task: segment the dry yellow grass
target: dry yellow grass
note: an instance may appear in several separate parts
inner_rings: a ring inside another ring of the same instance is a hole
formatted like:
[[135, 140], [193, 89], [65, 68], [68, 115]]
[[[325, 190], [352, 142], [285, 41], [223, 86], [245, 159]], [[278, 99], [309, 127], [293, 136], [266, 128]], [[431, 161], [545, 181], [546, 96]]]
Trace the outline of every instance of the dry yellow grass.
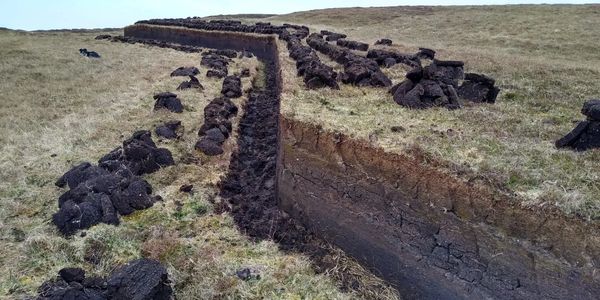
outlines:
[[[342, 294], [328, 276], [315, 274], [308, 259], [302, 255], [281, 253], [273, 242], [254, 243], [237, 230], [229, 214], [214, 214], [211, 200], [217, 198], [215, 185], [227, 169], [229, 157], [209, 158], [193, 151], [197, 131], [202, 122], [204, 106], [220, 92], [221, 81], [199, 77], [205, 88], [204, 92], [193, 91], [177, 92], [186, 107], [181, 115], [152, 111], [154, 93], [173, 90], [184, 78], [169, 78], [170, 71], [179, 66], [199, 66], [200, 56], [164, 49], [94, 40], [95, 33], [27, 33], [2, 30], [0, 35], [0, 127], [3, 133], [0, 137], [0, 249], [0, 298], [21, 298], [26, 295], [34, 295], [36, 287], [66, 266], [79, 266], [93, 274], [104, 275], [118, 265], [142, 255], [157, 258], [167, 265], [178, 299], [265, 299], [342, 299], [354, 297], [352, 293]], [[51, 216], [57, 209], [57, 199], [62, 191], [54, 186], [54, 181], [74, 164], [83, 161], [94, 161], [118, 145], [134, 131], [140, 129], [153, 129], [156, 124], [171, 118], [181, 119], [185, 127], [183, 139], [176, 141], [162, 141], [157, 144], [172, 151], [177, 164], [145, 177], [165, 200], [151, 208], [123, 218], [120, 226], [98, 225], [88, 230], [84, 238], [78, 235], [68, 239], [61, 236], [51, 222]], [[260, 270], [261, 280], [240, 281], [234, 272], [243, 266]], [[242, 59], [229, 68], [233, 72], [248, 66], [255, 75], [260, 67], [255, 59]], [[84, 47], [97, 51], [103, 56], [101, 60], [92, 60], [79, 56], [78, 49]], [[194, 194], [183, 194], [178, 191], [179, 185], [194, 183]], [[244, 79], [244, 86], [249, 88], [251, 79]], [[234, 148], [234, 139], [230, 139], [228, 149]]]
[[[439, 59], [465, 60], [467, 71], [484, 73], [495, 77], [502, 90], [496, 105], [471, 105], [457, 111], [434, 109], [423, 111], [410, 110], [396, 105], [385, 89], [344, 86], [338, 91], [326, 90], [308, 91], [298, 83], [293, 62], [285, 54], [281, 54], [286, 85], [283, 97], [282, 112], [297, 119], [320, 124], [326, 129], [339, 131], [366, 140], [389, 151], [407, 152], [418, 147], [433, 159], [445, 162], [450, 171], [472, 179], [483, 180], [515, 196], [523, 204], [536, 206], [555, 205], [567, 212], [589, 219], [600, 219], [600, 150], [581, 153], [555, 149], [553, 142], [574, 128], [575, 121], [585, 119], [579, 112], [584, 100], [600, 97], [600, 58], [596, 44], [600, 37], [600, 6], [532, 5], [526, 6], [360, 8], [320, 10], [273, 17], [266, 19], [276, 23], [286, 22], [307, 24], [313, 30], [327, 29], [348, 34], [350, 39], [372, 43], [381, 38], [393, 38], [396, 51], [415, 53], [420, 46], [437, 49]], [[406, 67], [399, 65], [384, 70], [395, 83], [402, 81]], [[391, 131], [390, 126], [401, 126], [406, 130], [396, 133]]]

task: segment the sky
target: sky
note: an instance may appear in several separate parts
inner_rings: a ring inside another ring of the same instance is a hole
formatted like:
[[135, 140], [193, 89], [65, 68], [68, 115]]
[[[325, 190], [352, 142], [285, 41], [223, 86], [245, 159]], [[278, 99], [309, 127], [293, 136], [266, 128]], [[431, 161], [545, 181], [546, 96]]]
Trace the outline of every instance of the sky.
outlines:
[[216, 0], [79, 0], [0, 0], [0, 27], [28, 30], [45, 29], [124, 27], [136, 21], [153, 18], [170, 18], [194, 16], [205, 16], [223, 14], [256, 13], [282, 14], [306, 10], [337, 7], [356, 7], [414, 5], [464, 5], [544, 3], [552, 4], [561, 3], [579, 4], [593, 1], [548, 0], [544, 1], [492, 0], [395, 0], [306, 0], [298, 1], [256, 0], [250, 1]]

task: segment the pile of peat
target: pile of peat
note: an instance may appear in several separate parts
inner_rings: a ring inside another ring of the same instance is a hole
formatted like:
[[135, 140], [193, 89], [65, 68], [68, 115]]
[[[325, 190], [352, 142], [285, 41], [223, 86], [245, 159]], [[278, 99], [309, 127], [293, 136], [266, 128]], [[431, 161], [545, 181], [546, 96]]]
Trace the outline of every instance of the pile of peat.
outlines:
[[345, 48], [331, 44], [324, 40], [322, 35], [317, 33], [312, 33], [306, 40], [309, 46], [318, 51], [330, 57], [330, 58], [344, 67], [344, 73], [341, 74], [340, 78], [343, 83], [358, 86], [388, 87], [392, 85], [391, 81], [381, 70], [379, 66], [375, 61], [353, 53]]
[[321, 35], [325, 36], [326, 37], [326, 41], [336, 41], [340, 39], [343, 39], [347, 38], [347, 35], [339, 33], [333, 32], [326, 30], [321, 30]]
[[201, 65], [208, 67], [209, 69], [206, 74], [207, 77], [211, 77], [222, 78], [228, 75], [228, 66], [231, 61], [231, 59], [225, 56], [218, 54], [210, 52], [206, 52], [202, 54], [203, 56], [201, 61]]
[[353, 50], [362, 51], [367, 51], [369, 48], [369, 44], [361, 42], [343, 39], [338, 39], [336, 42], [337, 45], [343, 47]]
[[464, 62], [460, 61], [443, 61], [435, 59], [430, 65], [423, 67], [415, 67], [405, 75], [406, 79], [392, 87], [388, 92], [393, 95], [394, 101], [398, 104], [413, 109], [424, 109], [434, 107], [444, 107], [448, 109], [456, 109], [461, 108], [460, 98], [475, 103], [495, 103], [497, 96], [500, 91], [495, 85], [495, 80], [485, 75], [472, 73], [464, 74]]
[[61, 187], [68, 186], [70, 189], [62, 194], [58, 199], [59, 209], [53, 216], [53, 222], [64, 235], [71, 235], [81, 229], [87, 229], [99, 223], [118, 225], [119, 221], [118, 215], [129, 215], [135, 211], [151, 207], [156, 201], [160, 200], [160, 196], [152, 196], [152, 186], [139, 175], [152, 173], [163, 167], [175, 165], [170, 150], [163, 148], [158, 148], [152, 140], [150, 131], [138, 131], [130, 138], [124, 141], [122, 145], [101, 158], [97, 167], [87, 162], [79, 164], [67, 172], [57, 180], [56, 186]]
[[106, 278], [96, 277], [86, 277], [85, 271], [79, 268], [64, 268], [59, 271], [59, 276], [43, 283], [38, 289], [38, 300], [61, 300], [70, 299], [93, 300], [116, 299], [161, 300], [165, 300], [172, 299], [173, 291], [171, 287], [166, 268], [157, 261], [148, 259], [138, 259], [123, 265]]
[[209, 156], [216, 156], [224, 153], [222, 146], [225, 141], [230, 137], [232, 130], [231, 118], [237, 115], [238, 109], [236, 105], [227, 97], [220, 97], [212, 100], [204, 109], [204, 123], [199, 130], [198, 134], [200, 138], [194, 147]]
[[579, 122], [575, 128], [561, 139], [557, 140], [555, 144], [557, 148], [571, 148], [577, 151], [583, 151], [595, 148], [600, 148], [600, 99], [592, 99], [584, 103], [581, 113], [587, 117], [587, 120]]
[[300, 36], [287, 33], [280, 35], [280, 39], [286, 41], [290, 57], [296, 61], [297, 76], [304, 76], [305, 86], [310, 89], [322, 88], [327, 86], [333, 89], [339, 89], [337, 78], [338, 74], [332, 70], [334, 69], [322, 63], [315, 51], [310, 47], [303, 44]]

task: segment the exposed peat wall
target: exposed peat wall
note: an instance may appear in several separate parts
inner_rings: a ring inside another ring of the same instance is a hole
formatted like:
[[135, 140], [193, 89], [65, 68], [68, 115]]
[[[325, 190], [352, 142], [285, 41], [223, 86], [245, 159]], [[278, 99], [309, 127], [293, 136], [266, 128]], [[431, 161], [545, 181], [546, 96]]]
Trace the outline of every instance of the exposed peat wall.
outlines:
[[244, 33], [221, 31], [209, 31], [192, 29], [174, 26], [163, 26], [144, 24], [135, 24], [124, 28], [124, 35], [127, 37], [133, 37], [141, 39], [151, 39], [186, 45], [208, 48], [219, 49], [230, 49], [238, 51], [246, 50], [253, 53], [260, 60], [266, 63], [278, 64], [278, 49], [275, 35], [263, 35], [248, 33]]
[[278, 116], [281, 81], [276, 36], [190, 29], [179, 27], [138, 24], [125, 28], [125, 36], [158, 40], [201, 47], [252, 51], [266, 65], [267, 90], [252, 92], [239, 128], [240, 149], [232, 158], [230, 173], [223, 183], [223, 194], [231, 199], [233, 215], [241, 229], [256, 237], [270, 237], [280, 242], [284, 248], [294, 249], [294, 242], [302, 243], [307, 234], [277, 210], [277, 205], [320, 237], [340, 247], [400, 290], [404, 298], [453, 299], [481, 298], [552, 299], [567, 298], [592, 299], [600, 295], [600, 227], [598, 223], [568, 217], [553, 208], [526, 209], [508, 198], [485, 187], [463, 181], [403, 155], [387, 153], [364, 142], [351, 139], [337, 133], [325, 132], [313, 125], [301, 123]]
[[597, 267], [600, 263], [599, 224], [566, 217], [554, 209], [524, 208], [507, 198], [483, 187], [463, 181], [403, 155], [387, 153], [368, 144], [339, 134], [323, 131], [316, 126], [280, 117], [281, 139], [278, 170], [280, 206], [322, 238], [339, 246], [352, 256], [397, 287], [404, 298], [433, 299], [595, 299], [600, 293], [600, 276]]

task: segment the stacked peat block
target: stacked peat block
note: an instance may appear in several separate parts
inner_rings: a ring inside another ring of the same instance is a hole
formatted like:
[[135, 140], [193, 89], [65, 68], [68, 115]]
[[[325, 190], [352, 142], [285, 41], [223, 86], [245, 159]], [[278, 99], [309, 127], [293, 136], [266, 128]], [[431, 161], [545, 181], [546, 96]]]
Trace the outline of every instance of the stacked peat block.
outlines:
[[189, 76], [190, 80], [188, 81], [183, 81], [177, 88], [177, 90], [196, 89], [201, 90], [205, 89], [204, 88], [200, 83], [198, 79], [194, 76]]
[[343, 47], [353, 50], [363, 51], [367, 51], [369, 48], [369, 44], [356, 41], [349, 40], [343, 39], [338, 39], [336, 42], [337, 45]]
[[230, 120], [233, 116], [237, 115], [238, 109], [236, 105], [228, 97], [220, 97], [212, 100], [204, 109], [204, 123], [201, 127], [198, 133], [200, 137], [199, 141], [196, 143], [195, 148], [201, 151], [205, 154], [211, 156], [219, 155], [223, 153], [222, 145], [230, 135], [232, 131], [232, 124]]
[[[286, 31], [279, 37], [287, 42], [287, 47], [290, 53], [290, 57], [296, 61], [297, 75], [299, 76], [303, 76], [306, 87], [310, 89], [315, 89], [325, 87], [329, 87], [335, 89], [339, 89], [336, 79], [338, 74], [330, 67], [322, 63], [318, 56], [311, 47], [303, 45], [301, 38]], [[304, 32], [300, 35], [304, 37]]]
[[336, 41], [338, 40], [347, 38], [347, 35], [333, 32], [325, 30], [322, 30], [321, 33], [322, 36], [325, 36], [327, 42], [328, 41]]
[[172, 77], [181, 76], [195, 76], [199, 74], [199, 69], [195, 67], [180, 67], [175, 70], [171, 72], [170, 76]]
[[460, 104], [456, 90], [460, 80], [464, 79], [463, 63], [459, 61], [443, 61], [435, 60], [432, 64], [424, 68], [420, 67], [415, 68], [406, 74], [406, 80], [394, 86], [390, 91], [393, 95], [394, 102], [406, 107], [416, 109], [423, 109], [431, 107], [440, 106], [450, 109], [455, 109], [460, 108]]
[[[432, 107], [444, 107], [450, 109], [457, 109], [461, 107], [460, 99], [462, 99], [476, 103], [495, 103], [498, 94], [500, 90], [495, 85], [495, 79], [481, 74], [470, 73], [464, 74], [464, 63], [461, 61], [445, 61], [433, 59], [432, 63], [425, 67], [418, 66], [414, 68], [406, 74], [406, 80], [394, 86], [390, 91], [395, 102], [406, 107], [416, 109], [424, 109]], [[430, 59], [434, 57], [435, 51], [424, 48], [420, 48], [420, 52], [413, 56], [417, 59]]]
[[112, 36], [107, 34], [102, 34], [97, 36], [96, 35], [95, 40], [107, 40], [111, 39]]
[[416, 56], [422, 59], [434, 60], [435, 58], [436, 51], [432, 49], [426, 48], [421, 47], [417, 53]]
[[177, 113], [183, 113], [183, 106], [180, 99], [178, 98], [176, 94], [168, 92], [163, 92], [152, 96], [156, 101], [154, 105], [154, 110], [156, 111], [164, 109]]
[[226, 77], [228, 74], [228, 66], [231, 60], [224, 56], [218, 54], [210, 53], [204, 53], [201, 61], [201, 65], [208, 67], [209, 69], [206, 74], [207, 77], [211, 77], [222, 78]]
[[329, 43], [324, 40], [322, 35], [314, 33], [307, 38], [307, 42], [311, 47], [320, 52], [329, 56], [331, 59], [344, 66], [344, 72], [341, 76], [342, 83], [360, 86], [386, 87], [392, 85], [391, 81], [386, 75], [382, 73], [377, 63], [371, 60], [353, 53], [349, 50], [343, 48]]
[[178, 86], [177, 90], [182, 90], [195, 88], [196, 89], [203, 89], [203, 87], [195, 76], [200, 73], [199, 72], [198, 68], [194, 67], [179, 67], [170, 74], [171, 77], [182, 76], [187, 76], [191, 79], [188, 81], [184, 81]]
[[495, 86], [495, 80], [488, 76], [480, 74], [470, 73], [466, 73], [464, 80], [462, 84], [458, 89], [458, 93], [461, 98], [467, 100], [477, 103], [495, 103], [497, 96], [500, 91], [500, 89]]
[[134, 133], [131, 138], [124, 141], [121, 146], [116, 148], [99, 160], [99, 166], [112, 172], [119, 169], [121, 165], [125, 166], [135, 175], [149, 174], [159, 170], [162, 167], [173, 165], [175, 164], [170, 151], [164, 148], [158, 148], [152, 139], [150, 131], [145, 130], [141, 130]]
[[242, 87], [241, 78], [238, 76], [233, 75], [231, 76], [227, 76], [224, 80], [222, 85], [222, 89], [221, 93], [225, 96], [229, 98], [238, 98], [242, 96]]
[[160, 198], [151, 196], [152, 192], [151, 185], [138, 176], [145, 174], [152, 173], [163, 167], [174, 165], [174, 161], [169, 150], [162, 148], [157, 148], [151, 138], [150, 131], [137, 131], [131, 138], [124, 141], [122, 146], [115, 149], [100, 159], [97, 167], [87, 162], [74, 167], [63, 175], [55, 184], [59, 187], [67, 186], [71, 188], [58, 198], [59, 211], [53, 215], [53, 222], [63, 234], [70, 235], [81, 229], [86, 229], [99, 223], [103, 223], [117, 225], [119, 222], [118, 215], [128, 215], [137, 210], [149, 208]]
[[181, 121], [177, 120], [170, 120], [160, 125], [155, 128], [155, 132], [157, 136], [168, 139], [174, 139], [179, 138], [179, 136], [178, 132], [181, 127]]
[[43, 283], [38, 289], [38, 300], [60, 300], [71, 299], [94, 300], [123, 299], [154, 300], [168, 300], [173, 299], [173, 292], [166, 268], [157, 261], [148, 259], [139, 259], [130, 262], [116, 269], [111, 275], [106, 278], [96, 277], [86, 277], [84, 270], [79, 268], [64, 268], [59, 271], [59, 276]]
[[600, 99], [593, 99], [584, 103], [581, 113], [587, 117], [587, 120], [581, 121], [574, 129], [561, 139], [557, 140], [555, 144], [557, 148], [571, 148], [577, 151], [583, 151], [595, 148], [600, 148]]
[[380, 49], [373, 49], [368, 52], [366, 57], [375, 61], [379, 66], [388, 68], [400, 63], [407, 65], [411, 67], [421, 67], [421, 61], [418, 55], [407, 54], [397, 53], [397, 52]]
[[284, 32], [288, 32], [293, 31], [291, 34], [299, 39], [305, 39], [310, 33], [310, 31], [308, 27], [301, 25], [297, 25], [284, 23], [280, 30], [280, 35]]

